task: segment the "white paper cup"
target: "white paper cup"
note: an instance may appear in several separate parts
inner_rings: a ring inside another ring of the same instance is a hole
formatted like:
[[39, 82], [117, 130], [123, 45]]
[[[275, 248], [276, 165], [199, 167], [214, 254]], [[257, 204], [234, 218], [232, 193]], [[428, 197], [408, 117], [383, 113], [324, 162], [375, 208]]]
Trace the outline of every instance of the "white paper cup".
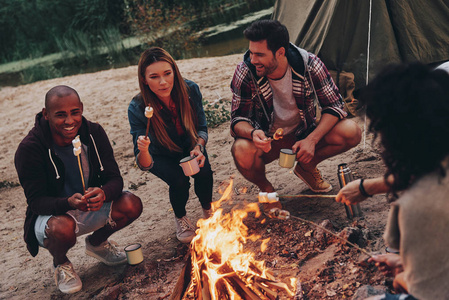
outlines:
[[196, 174], [200, 171], [198, 163], [195, 157], [188, 156], [188, 157], [183, 158], [180, 162], [180, 166], [182, 167], [183, 171], [186, 176], [191, 176]]
[[279, 164], [281, 167], [286, 168], [291, 168], [293, 167], [296, 160], [296, 154], [290, 149], [281, 149], [280, 151]]
[[128, 262], [131, 265], [136, 265], [142, 262], [143, 260], [143, 256], [141, 246], [141, 244], [135, 243], [137, 244], [132, 244], [125, 247], [124, 250], [126, 254]]

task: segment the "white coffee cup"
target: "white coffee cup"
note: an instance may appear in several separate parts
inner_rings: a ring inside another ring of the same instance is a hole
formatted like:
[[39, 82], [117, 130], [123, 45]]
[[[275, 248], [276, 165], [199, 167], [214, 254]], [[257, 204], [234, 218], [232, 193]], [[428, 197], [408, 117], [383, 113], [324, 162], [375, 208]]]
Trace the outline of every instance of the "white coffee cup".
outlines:
[[200, 170], [198, 163], [198, 162], [195, 157], [188, 156], [188, 157], [183, 158], [180, 162], [180, 166], [182, 167], [183, 171], [186, 176], [191, 176], [197, 174]]
[[126, 254], [128, 262], [131, 265], [136, 265], [142, 262], [143, 260], [143, 256], [141, 246], [141, 244], [137, 243], [136, 244], [132, 244], [125, 247], [124, 250]]

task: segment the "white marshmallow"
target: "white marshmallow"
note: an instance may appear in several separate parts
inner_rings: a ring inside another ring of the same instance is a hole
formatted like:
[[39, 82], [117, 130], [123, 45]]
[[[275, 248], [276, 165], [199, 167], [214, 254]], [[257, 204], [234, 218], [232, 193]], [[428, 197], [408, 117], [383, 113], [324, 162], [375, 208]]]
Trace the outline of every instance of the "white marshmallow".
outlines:
[[269, 193], [264, 192], [260, 192], [258, 198], [260, 203], [271, 203], [279, 201], [279, 198], [277, 192]]
[[81, 146], [81, 142], [79, 136], [80, 135], [76, 136], [74, 140], [72, 142], [73, 147], [75, 148], [79, 148]]
[[273, 218], [282, 220], [286, 220], [290, 218], [290, 214], [289, 211], [283, 210], [279, 208], [273, 208], [269, 210], [268, 215], [271, 218]]
[[79, 148], [75, 148], [74, 147], [73, 152], [75, 156], [79, 156], [81, 153], [81, 147], [77, 147]]
[[153, 108], [149, 106], [148, 105], [145, 109], [145, 115], [147, 118], [151, 118], [153, 115]]

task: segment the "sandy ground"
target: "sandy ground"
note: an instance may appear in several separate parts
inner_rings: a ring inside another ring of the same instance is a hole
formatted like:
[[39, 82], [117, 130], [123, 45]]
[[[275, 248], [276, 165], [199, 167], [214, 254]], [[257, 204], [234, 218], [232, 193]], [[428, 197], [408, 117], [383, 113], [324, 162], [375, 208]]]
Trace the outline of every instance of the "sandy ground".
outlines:
[[[84, 104], [84, 115], [87, 119], [99, 122], [105, 129], [113, 145], [115, 156], [125, 181], [125, 187], [141, 197], [145, 207], [141, 217], [132, 224], [112, 237], [121, 247], [137, 242], [142, 244], [146, 262], [166, 261], [175, 256], [181, 246], [176, 239], [173, 215], [168, 199], [168, 189], [164, 182], [149, 173], [144, 173], [135, 167], [127, 113], [128, 104], [134, 95], [138, 93], [137, 66], [130, 67], [43, 81], [17, 87], [5, 87], [0, 90], [0, 112], [2, 141], [0, 145], [0, 180], [4, 182], [19, 183], [13, 162], [14, 154], [19, 143], [33, 126], [35, 114], [43, 108], [45, 92], [55, 85], [64, 84], [77, 89]], [[22, 188], [17, 186], [0, 188], [0, 210], [3, 216], [0, 226], [0, 260], [2, 272], [0, 276], [0, 299], [23, 299], [30, 297], [37, 299], [82, 299], [91, 298], [98, 294], [107, 286], [125, 280], [132, 267], [126, 265], [116, 268], [109, 268], [84, 254], [84, 238], [79, 238], [77, 244], [69, 251], [68, 255], [83, 282], [83, 291], [73, 295], [63, 295], [56, 289], [51, 272], [51, 255], [42, 248], [35, 259], [28, 253], [22, 237], [26, 203]], [[208, 101], [219, 99], [232, 100], [229, 85], [236, 65], [242, 58], [241, 54], [222, 57], [183, 60], [178, 62], [182, 75], [198, 83], [204, 98]], [[207, 147], [214, 173], [214, 201], [220, 198], [220, 186], [234, 175], [236, 190], [248, 187], [246, 194], [236, 197], [236, 201], [256, 201], [258, 190], [239, 175], [230, 155], [231, 139], [228, 122], [210, 130], [210, 139]], [[371, 147], [369, 134], [364, 148], [363, 143], [356, 148], [322, 163], [319, 168], [334, 187], [330, 194], [337, 194], [339, 185], [336, 174], [338, 164], [345, 162], [353, 169], [355, 177], [373, 177], [382, 174], [382, 163], [376, 150]], [[318, 222], [327, 219], [343, 227], [352, 223], [346, 218], [343, 206], [331, 200], [310, 200], [306, 203], [293, 199], [284, 199], [283, 204], [292, 214]], [[381, 237], [388, 205], [383, 197], [377, 196], [362, 205], [365, 215], [363, 222], [378, 235], [371, 243], [370, 250], [377, 250], [383, 247]], [[298, 194], [310, 192], [304, 184], [292, 174], [291, 170], [281, 169], [275, 161], [267, 167], [267, 174], [280, 194]], [[179, 273], [180, 264], [175, 264], [164, 273], [166, 285], [162, 294], [169, 295]], [[191, 188], [191, 198], [187, 206], [188, 216], [195, 222], [201, 215], [200, 205]], [[364, 120], [356, 119], [362, 127]], [[141, 299], [159, 299], [148, 296]]]

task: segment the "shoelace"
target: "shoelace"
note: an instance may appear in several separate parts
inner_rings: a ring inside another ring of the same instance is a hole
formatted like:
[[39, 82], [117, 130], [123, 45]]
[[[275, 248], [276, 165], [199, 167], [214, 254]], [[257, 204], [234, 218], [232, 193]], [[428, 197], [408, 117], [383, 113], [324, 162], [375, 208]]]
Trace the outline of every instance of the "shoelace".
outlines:
[[180, 226], [182, 230], [182, 232], [184, 232], [190, 229], [190, 230], [192, 229], [190, 224], [189, 223], [185, 218], [181, 218], [180, 221]]
[[320, 182], [325, 180], [322, 179], [322, 177], [320, 172], [316, 167], [312, 172], [311, 170], [312, 175], [315, 179], [315, 180]]
[[56, 285], [58, 282], [58, 277], [61, 272], [62, 274], [62, 280], [63, 282], [67, 282], [71, 280], [76, 278], [74, 272], [74, 271], [71, 266], [72, 265], [60, 265], [58, 268], [58, 272], [55, 272], [55, 279]]
[[309, 171], [305, 169], [301, 166], [300, 167], [301, 169], [306, 172], [310, 173], [318, 183], [320, 183], [324, 181], [318, 168], [316, 168], [313, 170]]
[[117, 256], [119, 255], [118, 244], [116, 242], [112, 241], [108, 241], [105, 245], [104, 248], [108, 250], [108, 252], [115, 256]]

